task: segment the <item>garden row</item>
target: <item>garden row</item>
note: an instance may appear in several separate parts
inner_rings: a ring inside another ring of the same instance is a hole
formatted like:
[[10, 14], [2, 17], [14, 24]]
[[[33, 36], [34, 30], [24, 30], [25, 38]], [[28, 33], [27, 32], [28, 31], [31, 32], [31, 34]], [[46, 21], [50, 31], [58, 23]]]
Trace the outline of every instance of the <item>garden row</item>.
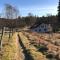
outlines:
[[[28, 39], [24, 34], [25, 33], [21, 32], [19, 34], [22, 45], [23, 43], [23, 48], [26, 50], [24, 51], [30, 55], [25, 57], [28, 58], [26, 57], [30, 57], [30, 59], [29, 60], [41, 60], [39, 59], [43, 60], [47, 60], [44, 55], [40, 52], [32, 45]], [[29, 59], [25, 59], [27, 60]]]
[[23, 58], [22, 54], [23, 56], [22, 52], [18, 39], [17, 33], [14, 33], [12, 37], [11, 35], [10, 39], [8, 34], [4, 34], [2, 38], [2, 49], [0, 53], [1, 55], [0, 60], [23, 60]]
[[[55, 41], [55, 40], [53, 40], [52, 36], [51, 39], [48, 39], [48, 37], [47, 38], [44, 38], [46, 35], [49, 35], [49, 34], [46, 34], [45, 35], [43, 34], [42, 35], [40, 34], [40, 35], [36, 33], [27, 33], [27, 32], [24, 32], [24, 34], [26, 37], [28, 37], [29, 40], [30, 40], [31, 44], [33, 44], [35, 47], [37, 47], [37, 48], [39, 51], [42, 52], [43, 54], [46, 55], [47, 58], [49, 58], [49, 59], [51, 58], [51, 59], [54, 58], [54, 59], [58, 59], [58, 60], [60, 59], [60, 46], [54, 43], [52, 43], [52, 41]], [[58, 36], [57, 37], [59, 36], [59, 34], [57, 34]], [[57, 39], [55, 36], [54, 39], [56, 38]], [[58, 40], [56, 40], [57, 42]], [[54, 36], [54, 35], [53, 35]], [[52, 39], [52, 40], [51, 40]], [[60, 40], [59, 41], [60, 41]]]

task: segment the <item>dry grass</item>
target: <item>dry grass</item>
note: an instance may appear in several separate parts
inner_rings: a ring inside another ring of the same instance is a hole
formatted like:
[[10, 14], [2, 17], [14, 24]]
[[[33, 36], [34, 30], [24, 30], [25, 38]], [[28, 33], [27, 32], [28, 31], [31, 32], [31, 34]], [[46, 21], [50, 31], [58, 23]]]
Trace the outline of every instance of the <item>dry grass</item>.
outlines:
[[22, 57], [21, 59], [20, 54], [19, 44], [18, 40], [17, 33], [13, 33], [15, 34], [9, 39], [8, 35], [4, 35], [3, 38], [3, 43], [2, 52], [3, 56], [2, 54], [2, 60], [22, 60]]
[[23, 35], [24, 34], [20, 32], [19, 34], [22, 42], [28, 51], [31, 56], [32, 56], [34, 60], [47, 60], [43, 54], [37, 51], [37, 49], [32, 45], [30, 45], [30, 42], [27, 37]]

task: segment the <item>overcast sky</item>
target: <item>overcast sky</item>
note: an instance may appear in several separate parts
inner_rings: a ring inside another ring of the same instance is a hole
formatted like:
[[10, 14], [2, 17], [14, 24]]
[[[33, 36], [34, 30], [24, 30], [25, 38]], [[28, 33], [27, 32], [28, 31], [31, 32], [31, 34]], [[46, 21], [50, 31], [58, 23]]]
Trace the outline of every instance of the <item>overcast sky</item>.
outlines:
[[41, 16], [45, 15], [50, 14], [56, 15], [57, 14], [57, 10], [58, 2], [60, 0], [0, 0], [0, 13], [2, 10], [2, 13], [4, 9], [3, 9], [5, 4], [10, 4], [18, 8], [20, 12], [21, 17], [22, 16], [25, 16], [29, 14], [27, 13], [31, 13], [30, 12], [34, 15]]

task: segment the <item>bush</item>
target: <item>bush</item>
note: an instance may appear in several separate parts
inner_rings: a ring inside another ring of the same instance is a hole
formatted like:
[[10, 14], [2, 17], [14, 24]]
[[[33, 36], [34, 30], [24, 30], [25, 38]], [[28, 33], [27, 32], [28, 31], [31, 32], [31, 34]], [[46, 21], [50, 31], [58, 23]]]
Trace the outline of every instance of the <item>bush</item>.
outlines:
[[40, 53], [41, 51], [42, 53], [47, 52], [48, 48], [45, 46], [40, 46], [39, 49]]
[[53, 54], [49, 54], [45, 56], [47, 57], [45, 58], [49, 58], [52, 59], [54, 57]]

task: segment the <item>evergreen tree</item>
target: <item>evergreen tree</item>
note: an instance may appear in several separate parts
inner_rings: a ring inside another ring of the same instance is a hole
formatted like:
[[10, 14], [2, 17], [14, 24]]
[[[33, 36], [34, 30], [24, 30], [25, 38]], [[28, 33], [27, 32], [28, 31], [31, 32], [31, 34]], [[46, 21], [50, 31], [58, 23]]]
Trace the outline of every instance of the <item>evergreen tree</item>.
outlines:
[[60, 0], [59, 0], [58, 11], [58, 22], [60, 25]]

